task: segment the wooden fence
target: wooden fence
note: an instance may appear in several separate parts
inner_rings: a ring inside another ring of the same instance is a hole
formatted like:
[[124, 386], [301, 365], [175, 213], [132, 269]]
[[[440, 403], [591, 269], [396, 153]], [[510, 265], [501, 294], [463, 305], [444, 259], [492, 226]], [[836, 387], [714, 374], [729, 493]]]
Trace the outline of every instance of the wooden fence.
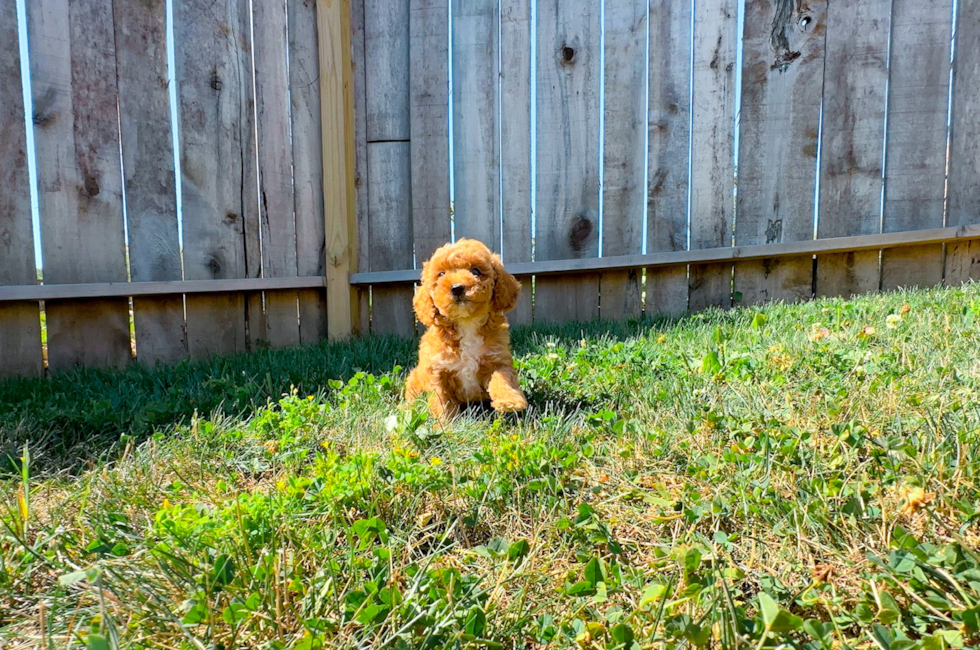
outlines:
[[[980, 274], [980, 0], [942, 0], [697, 0], [320, 0], [28, 0], [22, 17], [14, 0], [0, 0], [0, 128], [0, 377], [73, 367], [163, 361], [348, 336], [351, 332], [414, 333], [411, 298], [421, 263], [438, 245], [455, 237], [477, 237], [498, 250], [527, 288], [512, 321], [526, 323], [626, 317], [965, 281]], [[21, 78], [18, 19], [27, 24], [28, 77]], [[31, 186], [37, 190], [41, 260], [35, 260]], [[29, 89], [31, 124], [25, 129], [24, 88]]]
[[580, 0], [453, 0], [450, 12], [446, 0], [352, 0], [359, 255], [355, 286], [370, 287], [370, 310], [362, 297], [361, 318], [374, 332], [412, 333], [410, 303], [417, 266], [449, 236], [476, 237], [497, 248], [530, 289], [511, 320], [519, 323], [624, 317], [831, 295], [847, 295], [902, 286], [952, 284], [980, 276], [980, 111], [980, 0], [959, 0], [953, 61], [953, 0], [746, 0]]
[[[325, 287], [325, 221], [344, 221], [347, 212], [343, 83], [349, 80], [347, 15], [339, 2], [219, 0], [30, 0], [19, 17], [15, 0], [0, 0], [0, 233], [0, 375], [39, 374], [45, 362], [54, 370], [76, 365], [119, 366], [137, 357], [149, 363], [320, 340], [327, 334], [328, 314]], [[33, 136], [44, 285], [38, 286], [30, 191], [28, 134]], [[28, 33], [29, 81], [21, 77], [18, 18]], [[25, 129], [24, 87], [33, 105], [31, 131]], [[42, 358], [41, 319], [46, 323], [46, 360]], [[176, 46], [168, 54], [168, 30]]]

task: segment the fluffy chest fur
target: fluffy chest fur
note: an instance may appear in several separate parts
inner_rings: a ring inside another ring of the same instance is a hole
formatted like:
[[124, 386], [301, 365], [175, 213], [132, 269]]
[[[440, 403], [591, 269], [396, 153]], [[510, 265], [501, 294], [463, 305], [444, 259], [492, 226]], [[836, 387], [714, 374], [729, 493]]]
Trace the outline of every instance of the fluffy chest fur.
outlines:
[[483, 400], [485, 391], [480, 381], [480, 369], [482, 362], [486, 355], [486, 342], [480, 331], [482, 324], [474, 323], [459, 326], [458, 331], [460, 335], [458, 353], [454, 354], [450, 352], [444, 353], [438, 364], [439, 370], [455, 375], [460, 393], [459, 398], [468, 401]]

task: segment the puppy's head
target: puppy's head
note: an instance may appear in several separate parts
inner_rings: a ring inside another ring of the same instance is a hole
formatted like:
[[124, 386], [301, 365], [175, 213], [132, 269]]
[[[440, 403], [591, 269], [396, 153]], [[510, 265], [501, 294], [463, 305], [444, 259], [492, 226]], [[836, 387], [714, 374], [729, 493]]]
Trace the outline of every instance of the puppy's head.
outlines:
[[481, 241], [462, 239], [453, 244], [447, 244], [436, 250], [423, 267], [421, 281], [414, 298], [414, 308], [419, 321], [426, 325], [460, 323], [485, 317], [488, 313], [509, 311], [515, 307], [521, 286], [514, 277], [506, 272], [498, 255], [493, 254]]

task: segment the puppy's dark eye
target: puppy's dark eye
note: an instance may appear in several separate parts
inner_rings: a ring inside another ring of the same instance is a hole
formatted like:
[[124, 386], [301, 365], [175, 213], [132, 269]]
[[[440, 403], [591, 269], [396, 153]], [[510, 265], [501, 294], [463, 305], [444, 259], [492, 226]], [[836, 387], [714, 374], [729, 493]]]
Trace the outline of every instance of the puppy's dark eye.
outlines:
[[443, 277], [445, 275], [445, 271], [442, 271], [438, 273], [438, 277]]
[[473, 275], [478, 277], [482, 275], [482, 271], [478, 268], [473, 268], [471, 271]]

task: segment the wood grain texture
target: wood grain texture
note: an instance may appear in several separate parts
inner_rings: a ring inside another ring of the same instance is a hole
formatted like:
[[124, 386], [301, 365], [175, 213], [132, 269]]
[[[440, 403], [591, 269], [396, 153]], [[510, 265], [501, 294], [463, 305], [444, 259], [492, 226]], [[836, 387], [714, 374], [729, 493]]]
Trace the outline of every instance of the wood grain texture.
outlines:
[[[501, 141], [500, 164], [502, 199], [502, 227], [503, 255], [505, 263], [531, 261], [531, 100], [531, 0], [500, 0], [501, 57], [500, 84], [501, 117], [500, 126]], [[529, 325], [532, 320], [532, 277], [521, 278], [522, 288], [517, 307], [508, 316], [509, 322], [516, 325]]]
[[[649, 103], [647, 125], [649, 136], [647, 207], [647, 247], [649, 252], [686, 250], [687, 246], [690, 124], [691, 108], [690, 98], [691, 54], [692, 43], [691, 22], [692, 3], [667, 0], [650, 0], [649, 35]], [[685, 312], [688, 306], [687, 266], [679, 269], [647, 269], [646, 310], [648, 314], [677, 314]]]
[[[980, 0], [958, 0], [957, 37], [954, 70], [952, 137], [949, 174], [948, 225], [953, 226], [980, 223], [980, 192], [977, 187], [977, 180], [980, 176], [980, 99], [976, 90], [980, 85]], [[970, 279], [980, 280], [980, 242], [947, 246], [945, 277], [946, 284], [953, 286]]]
[[411, 96], [410, 101], [412, 193], [411, 198], [411, 219], [416, 259], [419, 264], [430, 256], [434, 250], [451, 239], [450, 220], [448, 134], [448, 0], [410, 0], [410, 32]]
[[[325, 267], [321, 140], [318, 47], [315, 0], [287, 0], [289, 64], [289, 91], [291, 102], [293, 197], [295, 215], [297, 270], [300, 276], [325, 276]], [[299, 290], [300, 343], [314, 343], [327, 337], [327, 312], [325, 290]], [[360, 42], [363, 56], [363, 33]]]
[[[647, 68], [648, 0], [605, 0], [604, 100], [603, 197], [603, 256], [642, 253], [644, 219], [644, 197], [646, 142], [644, 136], [647, 107]], [[642, 310], [641, 273], [634, 271], [605, 273], [601, 277], [600, 313], [604, 319], [618, 319], [641, 316]]]
[[454, 216], [456, 238], [476, 238], [495, 251], [500, 252], [500, 185], [498, 147], [497, 83], [498, 79], [498, 0], [470, 0], [453, 5], [453, 87], [455, 186]]
[[[412, 244], [405, 230], [405, 216], [411, 204], [411, 153], [409, 143], [368, 143], [369, 206], [371, 234], [369, 262], [371, 270], [407, 269], [412, 267]], [[407, 336], [413, 334], [415, 326], [412, 304], [413, 291], [411, 287], [381, 287], [372, 288], [372, 332], [383, 334], [392, 333]]]
[[[28, 172], [25, 116], [22, 89], [20, 52], [18, 46], [18, 20], [15, 2], [0, 2], [0, 42], [10, 44], [0, 58], [0, 285], [33, 285], [37, 282], [30, 196], [30, 180]], [[0, 304], [0, 377], [21, 376], [39, 376], [43, 371], [42, 363], [39, 309], [37, 302]]]
[[[261, 257], [262, 277], [294, 277], [298, 274], [297, 257], [297, 240], [290, 126], [290, 80], [287, 68], [288, 36], [286, 0], [264, 0], [253, 5], [252, 23], [255, 88], [260, 227], [262, 236]], [[249, 348], [269, 347], [276, 348], [297, 345], [300, 341], [297, 291], [249, 294]]]
[[[536, 259], [547, 260], [596, 257], [598, 253], [600, 29], [598, 5], [570, 6], [557, 0], [544, 0], [538, 4], [537, 23], [537, 210]], [[563, 278], [536, 278], [534, 322], [586, 321], [598, 316], [598, 279], [594, 276], [567, 276]]]
[[[703, 248], [730, 245], [732, 233], [734, 170], [733, 150], [734, 142], [735, 78], [737, 29], [736, 0], [709, 0], [696, 3], [695, 11], [692, 136], [691, 248]], [[689, 307], [693, 312], [711, 306], [726, 308], [731, 306], [731, 265], [724, 264], [692, 267], [689, 271]]]
[[[943, 224], [946, 172], [946, 146], [953, 0], [893, 0], [886, 158], [883, 228], [885, 232], [937, 227]], [[900, 287], [933, 286], [943, 283], [943, 250], [940, 245], [925, 248], [883, 252], [881, 262], [881, 289], [886, 290]]]
[[[182, 183], [185, 278], [191, 280], [259, 277], [258, 207], [251, 54], [249, 3], [245, 0], [174, 0], [174, 14]], [[188, 348], [193, 358], [246, 350], [246, 303], [243, 295], [192, 295], [186, 298]]]
[[317, 0], [317, 22], [320, 35], [319, 47], [324, 205], [328, 335], [333, 341], [347, 338], [352, 334], [359, 302], [348, 281], [350, 271], [357, 268], [354, 126], [349, 0]]
[[[148, 3], [114, 3], [116, 63], [119, 92], [119, 108], [129, 239], [130, 275], [133, 282], [182, 280], [177, 218], [175, 171], [168, 86], [166, 4], [165, 0], [156, 0]], [[138, 360], [143, 363], [173, 362], [187, 357], [183, 296], [167, 296], [158, 298], [141, 297], [133, 300], [133, 312]]]
[[[366, 74], [365, 11], [365, 0], [351, 0], [352, 79], [354, 98], [355, 168], [356, 219], [358, 262], [358, 269], [367, 268], [364, 261], [368, 259], [369, 225], [367, 166]], [[355, 325], [357, 333], [368, 333], [370, 329], [370, 288], [358, 290], [359, 307], [358, 312], [358, 321]]]
[[[869, 0], [861, 3], [832, 3], [828, 9], [825, 79], [823, 98], [823, 133], [818, 236], [824, 238], [880, 232], [880, 222], [887, 58], [892, 0]], [[846, 296], [879, 290], [878, 254], [864, 253], [859, 255], [818, 258], [816, 292], [818, 296]]]
[[[364, 0], [365, 115], [366, 151], [367, 219], [362, 218], [357, 237], [367, 244], [359, 262], [359, 268], [374, 271], [413, 268], [412, 182], [411, 110], [410, 9], [409, 0]], [[379, 287], [371, 291], [371, 332], [392, 333], [407, 336], [414, 334], [415, 324], [411, 303], [413, 294], [412, 287]], [[443, 145], [448, 149], [448, 138]]]
[[[116, 66], [111, 2], [107, 0], [44, 0], [28, 3], [28, 21], [45, 283], [62, 283], [126, 281], [126, 270], [117, 112]], [[46, 303], [49, 367], [56, 371], [78, 365], [120, 367], [131, 360], [128, 301], [118, 299]]]
[[366, 99], [366, 130], [368, 142], [383, 141], [407, 141], [411, 138], [410, 103], [411, 93], [409, 21], [410, 11], [410, 0], [362, 0], [364, 9], [365, 72], [368, 82], [365, 87]]
[[[816, 161], [825, 52], [827, 1], [803, 3], [792, 0], [763, 0], [747, 4], [742, 64], [741, 134], [735, 238], [737, 246], [812, 239], [816, 175]], [[792, 302], [809, 299], [812, 294], [812, 257], [807, 256], [796, 259], [765, 260], [735, 264], [734, 289], [736, 301], [745, 306], [776, 300]]]

